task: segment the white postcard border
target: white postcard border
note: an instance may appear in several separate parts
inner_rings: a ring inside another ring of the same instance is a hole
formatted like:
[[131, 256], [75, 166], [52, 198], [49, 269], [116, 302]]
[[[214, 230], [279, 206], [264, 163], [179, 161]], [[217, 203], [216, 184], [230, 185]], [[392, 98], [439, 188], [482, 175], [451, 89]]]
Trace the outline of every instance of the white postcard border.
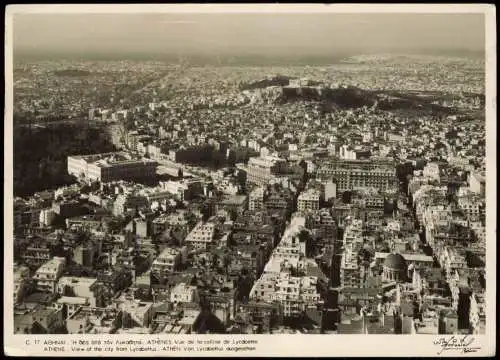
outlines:
[[[338, 4], [334, 5], [310, 4], [203, 4], [163, 5], [141, 4], [134, 5], [108, 4], [60, 5], [9, 5], [6, 9], [5, 58], [5, 110], [4, 127], [5, 131], [4, 152], [4, 307], [4, 350], [7, 356], [48, 356], [41, 351], [44, 341], [65, 339], [67, 349], [71, 348], [73, 341], [83, 340], [117, 341], [162, 339], [184, 341], [187, 346], [191, 340], [195, 348], [201, 340], [219, 340], [224, 351], [175, 351], [167, 352], [147, 351], [111, 353], [107, 354], [92, 352], [51, 352], [50, 356], [266, 356], [318, 356], [437, 356], [438, 349], [433, 343], [438, 336], [426, 335], [245, 335], [90, 335], [81, 336], [65, 335], [12, 335], [14, 331], [12, 311], [13, 301], [11, 285], [13, 277], [12, 210], [13, 196], [12, 192], [13, 170], [12, 117], [13, 101], [12, 16], [17, 13], [134, 13], [169, 12], [173, 13], [236, 12], [264, 13], [269, 12], [307, 13], [322, 12], [353, 13], [481, 13], [485, 14], [486, 64], [486, 158], [487, 163], [486, 182], [487, 263], [486, 296], [486, 335], [475, 336], [474, 346], [481, 347], [478, 352], [466, 354], [454, 352], [444, 352], [439, 356], [490, 356], [495, 354], [496, 323], [496, 149], [496, 21], [494, 5], [476, 4], [420, 4]], [[233, 351], [235, 339], [247, 341], [235, 346], [256, 348], [252, 351], [244, 350]]]

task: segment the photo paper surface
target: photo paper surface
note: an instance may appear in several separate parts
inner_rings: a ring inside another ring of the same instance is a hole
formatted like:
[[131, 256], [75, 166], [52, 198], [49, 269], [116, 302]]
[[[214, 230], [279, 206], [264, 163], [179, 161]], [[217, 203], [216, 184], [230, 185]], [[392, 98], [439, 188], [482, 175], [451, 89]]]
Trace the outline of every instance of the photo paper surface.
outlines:
[[494, 7], [486, 5], [332, 5], [278, 4], [102, 5], [18, 5], [6, 7], [6, 88], [4, 164], [4, 352], [12, 356], [242, 356], [444, 356], [490, 356], [495, 354], [496, 260], [496, 40]]

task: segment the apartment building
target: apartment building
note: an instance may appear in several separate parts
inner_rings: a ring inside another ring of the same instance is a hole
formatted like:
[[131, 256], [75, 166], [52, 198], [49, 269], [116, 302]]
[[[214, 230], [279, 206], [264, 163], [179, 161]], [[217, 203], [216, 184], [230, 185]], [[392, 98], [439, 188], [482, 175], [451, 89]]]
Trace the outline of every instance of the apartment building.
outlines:
[[483, 200], [477, 196], [471, 195], [473, 196], [464, 195], [466, 196], [459, 196], [457, 200], [458, 207], [464, 212], [467, 217], [476, 217], [476, 218], [485, 212], [485, 205]]
[[344, 246], [348, 246], [354, 243], [360, 243], [363, 241], [362, 232], [362, 228], [363, 222], [359, 219], [349, 219], [343, 236], [343, 242]]
[[255, 189], [249, 194], [248, 203], [248, 209], [251, 211], [255, 211], [262, 210], [264, 206], [264, 194], [265, 192], [263, 187], [259, 187]]
[[484, 294], [477, 293], [472, 291], [470, 298], [470, 306], [469, 317], [470, 327], [473, 334], [484, 334], [485, 332], [486, 319], [485, 306], [485, 299]]
[[297, 201], [297, 207], [299, 211], [314, 210], [319, 210], [320, 206], [321, 196], [321, 192], [316, 189], [310, 188], [300, 194]]
[[287, 272], [279, 273], [264, 273], [254, 285], [250, 293], [250, 298], [253, 300], [271, 303], [279, 303], [285, 317], [297, 317], [309, 307], [314, 306], [320, 301], [320, 296], [316, 289], [317, 278], [310, 276], [298, 277], [292, 276]]
[[319, 239], [319, 243], [322, 247], [327, 244], [332, 244], [336, 238], [337, 228], [335, 221], [330, 212], [326, 209], [322, 209], [317, 211], [309, 211], [306, 215], [306, 227], [312, 231]]
[[337, 191], [339, 193], [365, 187], [373, 187], [382, 190], [391, 190], [397, 187], [398, 183], [396, 175], [396, 170], [393, 164], [385, 162], [377, 162], [370, 160], [339, 160], [322, 164], [317, 172], [318, 179], [325, 179], [332, 178], [336, 181]]
[[197, 250], [206, 250], [208, 245], [209, 245], [213, 242], [215, 233], [215, 224], [207, 222], [208, 223], [204, 223], [200, 221], [187, 236], [185, 240], [185, 244]]
[[261, 186], [266, 185], [272, 180], [279, 175], [284, 173], [286, 166], [286, 160], [280, 158], [268, 156], [262, 157], [254, 157], [250, 158], [246, 167], [247, 177], [247, 182], [255, 184]]
[[160, 254], [153, 262], [151, 269], [152, 273], [164, 274], [173, 272], [181, 265], [186, 254], [185, 248], [181, 249], [175, 248], [165, 248]]
[[35, 274], [34, 279], [36, 283], [36, 290], [44, 292], [49, 292], [53, 293], [56, 289], [56, 285], [59, 278], [62, 274], [66, 263], [66, 259], [61, 257], [54, 257], [54, 258], [45, 263], [37, 270]]
[[341, 286], [347, 288], [357, 288], [361, 286], [361, 280], [360, 269], [358, 263], [357, 254], [353, 248], [352, 244], [345, 248], [341, 259], [340, 272]]

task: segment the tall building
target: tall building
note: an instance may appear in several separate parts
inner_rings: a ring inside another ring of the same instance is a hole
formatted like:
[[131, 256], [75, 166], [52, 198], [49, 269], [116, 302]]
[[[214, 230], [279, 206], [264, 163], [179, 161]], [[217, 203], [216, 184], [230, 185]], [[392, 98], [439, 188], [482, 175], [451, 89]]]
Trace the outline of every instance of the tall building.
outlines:
[[361, 283], [360, 269], [358, 263], [357, 254], [354, 249], [354, 244], [349, 244], [344, 250], [342, 256], [340, 268], [340, 272], [341, 286], [345, 288], [356, 288], [360, 287]]
[[336, 198], [337, 191], [337, 187], [335, 183], [332, 181], [326, 181], [325, 183], [324, 181], [325, 191], [325, 200], [328, 201], [328, 200]]
[[361, 286], [362, 278], [361, 279], [360, 267], [358, 263], [358, 254], [363, 242], [362, 221], [358, 219], [350, 219], [343, 235], [343, 241], [344, 251], [342, 255], [340, 267], [340, 278], [342, 287], [352, 287], [357, 288]]
[[78, 264], [84, 266], [82, 267], [92, 268], [95, 254], [95, 250], [93, 245], [91, 244], [81, 244], [74, 249], [73, 258], [74, 262]]

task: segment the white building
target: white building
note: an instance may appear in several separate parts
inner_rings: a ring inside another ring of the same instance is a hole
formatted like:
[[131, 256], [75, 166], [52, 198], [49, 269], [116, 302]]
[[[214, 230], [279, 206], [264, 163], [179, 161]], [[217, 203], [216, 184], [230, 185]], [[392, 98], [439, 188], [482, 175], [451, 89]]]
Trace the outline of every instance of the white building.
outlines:
[[471, 191], [484, 197], [485, 195], [485, 178], [484, 174], [478, 172], [474, 172], [470, 174], [469, 181], [469, 186]]
[[284, 317], [293, 317], [298, 316], [309, 307], [316, 306], [321, 300], [316, 288], [317, 278], [312, 276], [295, 277], [286, 272], [276, 274], [263, 274], [259, 280], [254, 285], [250, 293], [250, 299], [272, 302], [277, 302], [282, 306]]
[[66, 262], [65, 258], [59, 257], [55, 257], [44, 264], [35, 272], [34, 279], [36, 282], [36, 286], [37, 290], [44, 292], [55, 292], [56, 288], [56, 284], [60, 276], [62, 275]]
[[173, 248], [165, 248], [162, 252], [158, 257], [158, 258], [154, 260], [151, 268], [152, 272], [165, 273], [171, 272], [175, 270], [179, 266], [183, 263], [183, 260], [186, 255], [185, 248], [181, 249]]
[[184, 303], [191, 303], [197, 301], [197, 287], [188, 285], [185, 283], [179, 283], [171, 290], [170, 295], [170, 301], [175, 304]]
[[260, 187], [259, 187], [255, 189], [249, 194], [249, 199], [248, 206], [249, 210], [253, 211], [262, 209], [264, 205], [264, 188]]
[[184, 201], [184, 196], [188, 189], [187, 185], [179, 181], [167, 181], [163, 183], [162, 184], [163, 188], [169, 193], [176, 196], [180, 201]]
[[51, 226], [53, 223], [56, 217], [56, 213], [55, 212], [52, 208], [47, 208], [49, 209], [45, 209], [41, 210], [40, 215], [40, 224], [44, 226]]
[[304, 261], [305, 249], [302, 243], [298, 242], [298, 234], [304, 229], [305, 223], [305, 218], [301, 216], [294, 216], [291, 220], [290, 224], [285, 231], [280, 242], [273, 252], [260, 277], [254, 284], [250, 292], [250, 298], [256, 300], [261, 300], [267, 302], [278, 302], [282, 307], [285, 318], [298, 316], [309, 307], [316, 306], [321, 300], [316, 286], [317, 282], [317, 277], [311, 276], [292, 276], [290, 270], [292, 268], [299, 270], [304, 267]]
[[485, 332], [486, 315], [485, 312], [485, 301], [484, 294], [478, 294], [473, 292], [470, 297], [470, 309], [469, 316], [470, 326], [473, 334], [484, 334]]
[[331, 181], [327, 181], [324, 183], [325, 195], [325, 200], [327, 200], [327, 201], [333, 198], [336, 198], [336, 192], [337, 188], [335, 183]]
[[85, 156], [68, 156], [67, 161], [68, 174], [72, 175], [79, 178], [84, 178], [90, 180], [104, 182], [108, 182], [120, 180], [132, 180], [141, 178], [154, 177], [156, 173], [157, 162], [149, 159], [135, 159], [129, 154], [125, 152], [116, 152], [112, 153], [97, 154]]
[[206, 250], [208, 245], [209, 245], [213, 242], [215, 233], [215, 224], [211, 223], [204, 223], [200, 221], [186, 237], [185, 242], [187, 245], [192, 247], [197, 250]]
[[151, 143], [147, 145], [147, 152], [151, 158], [156, 159], [160, 159], [162, 154], [160, 145]]
[[439, 182], [440, 180], [440, 169], [438, 164], [436, 163], [429, 163], [424, 167], [423, 172], [423, 176], [435, 181]]
[[96, 278], [80, 277], [76, 277], [66, 276], [60, 278], [57, 284], [57, 290], [58, 294], [65, 296], [73, 296], [80, 297], [88, 299], [89, 305], [95, 307], [96, 305], [96, 296], [97, 284], [98, 282]]
[[321, 193], [319, 190], [310, 188], [312, 189], [308, 189], [300, 194], [298, 198], [298, 210], [300, 211], [311, 210], [319, 210], [320, 206]]
[[460, 196], [462, 197], [458, 197], [457, 202], [459, 208], [468, 216], [478, 216], [481, 214], [483, 207], [483, 202], [480, 198], [473, 196]]
[[339, 150], [340, 156], [341, 158], [347, 160], [356, 160], [356, 152], [351, 147], [347, 145], [344, 145], [340, 147], [340, 152]]
[[248, 162], [246, 169], [247, 175], [247, 181], [250, 183], [254, 183], [258, 185], [266, 185], [270, 181], [283, 172], [286, 166], [286, 160], [277, 157], [269, 156], [263, 157], [251, 157]]
[[192, 194], [198, 193], [202, 193], [202, 182], [198, 179], [192, 179], [190, 180], [172, 181], [160, 182], [160, 186], [166, 191], [175, 196], [179, 201], [189, 200]]
[[83, 307], [89, 305], [88, 299], [83, 297], [75, 297], [61, 296], [53, 306], [57, 309], [61, 309], [66, 306], [67, 318], [71, 317], [75, 314]]

